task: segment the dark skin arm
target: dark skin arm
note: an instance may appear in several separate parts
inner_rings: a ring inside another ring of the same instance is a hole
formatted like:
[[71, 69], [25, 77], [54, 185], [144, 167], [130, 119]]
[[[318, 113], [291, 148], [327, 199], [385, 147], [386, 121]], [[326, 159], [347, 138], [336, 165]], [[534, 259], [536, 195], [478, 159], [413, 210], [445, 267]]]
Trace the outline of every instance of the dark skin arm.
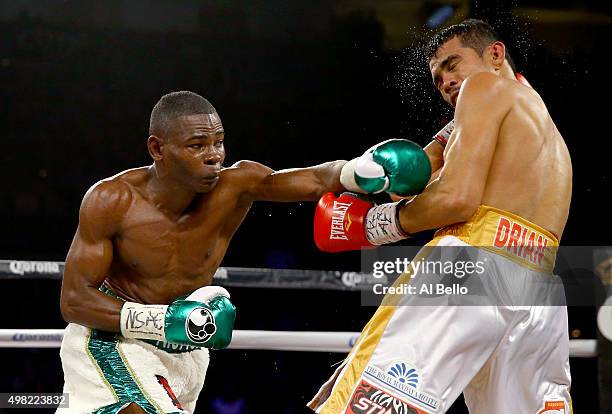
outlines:
[[[61, 306], [62, 315], [66, 321], [106, 331], [119, 332], [120, 314], [123, 302], [102, 293], [98, 289], [110, 272], [110, 268], [113, 261], [113, 243], [117, 237], [121, 235], [121, 223], [132, 203], [132, 193], [127, 184], [119, 179], [113, 179], [96, 184], [85, 196], [80, 211], [79, 225], [68, 254], [62, 287]], [[307, 168], [286, 170], [275, 172], [269, 168], [251, 161], [243, 161], [224, 171], [228, 190], [243, 201], [245, 208], [254, 200], [285, 201], [316, 201], [325, 191], [338, 191], [342, 189], [339, 180], [340, 170], [344, 161], [327, 163]], [[224, 223], [239, 223], [232, 219], [241, 212], [227, 211]], [[222, 195], [224, 190], [217, 194], [211, 192], [211, 197], [228, 197]], [[217, 253], [223, 255], [224, 251]]]
[[245, 189], [245, 195], [249, 201], [269, 201], [284, 202], [307, 201], [317, 201], [325, 192], [338, 192], [344, 189], [340, 182], [340, 172], [346, 161], [333, 161], [306, 168], [298, 168], [275, 171], [261, 164], [251, 161], [240, 161], [231, 168], [239, 168], [244, 170], [242, 182]]
[[97, 184], [88, 191], [83, 200], [80, 210], [78, 227], [66, 259], [64, 275], [62, 285], [60, 306], [63, 318], [69, 322], [107, 331], [120, 332], [120, 313], [123, 302], [107, 295], [98, 290], [108, 273], [113, 257], [113, 238], [117, 233], [122, 216], [129, 206], [131, 199], [130, 191], [125, 184], [115, 181], [105, 181]]

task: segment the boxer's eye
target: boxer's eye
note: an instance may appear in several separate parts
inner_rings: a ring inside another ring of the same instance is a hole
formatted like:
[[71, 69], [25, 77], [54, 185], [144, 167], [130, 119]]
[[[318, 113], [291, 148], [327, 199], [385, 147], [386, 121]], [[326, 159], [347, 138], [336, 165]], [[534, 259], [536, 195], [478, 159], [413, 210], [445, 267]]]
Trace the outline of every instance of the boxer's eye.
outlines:
[[191, 148], [198, 149], [202, 148], [202, 145], [200, 144], [192, 144], [188, 146]]

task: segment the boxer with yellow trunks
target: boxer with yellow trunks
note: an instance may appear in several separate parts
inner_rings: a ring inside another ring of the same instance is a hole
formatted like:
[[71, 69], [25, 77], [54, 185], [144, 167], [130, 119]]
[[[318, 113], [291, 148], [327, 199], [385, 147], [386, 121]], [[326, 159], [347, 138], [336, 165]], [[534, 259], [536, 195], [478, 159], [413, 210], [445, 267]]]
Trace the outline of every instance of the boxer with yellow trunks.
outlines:
[[[568, 150], [539, 95], [531, 88], [505, 76], [505, 47], [491, 27], [480, 20], [468, 20], [437, 33], [426, 49], [433, 82], [445, 101], [455, 107], [454, 128], [448, 138], [439, 172], [436, 167], [426, 188], [415, 197], [377, 206], [353, 194], [326, 194], [320, 199], [315, 218], [315, 241], [324, 251], [341, 251], [391, 243], [427, 229], [439, 229], [433, 240], [418, 253], [416, 261], [438, 260], [441, 254], [458, 261], [457, 251], [467, 252], [470, 260], [482, 262], [485, 277], [479, 278], [490, 306], [455, 305], [450, 295], [387, 295], [348, 356], [309, 404], [316, 413], [445, 413], [463, 391], [470, 413], [570, 414], [571, 410], [567, 311], [562, 300], [562, 286], [553, 274], [555, 255], [570, 209], [572, 168]], [[346, 164], [342, 172], [344, 187], [356, 192], [369, 193], [411, 187], [410, 178], [401, 174], [401, 162], [425, 163], [421, 156], [406, 160], [394, 154], [389, 141], [369, 149], [358, 161]], [[401, 275], [394, 287], [406, 282], [415, 287], [432, 279], [442, 278], [443, 274], [424, 274], [422, 268]]]

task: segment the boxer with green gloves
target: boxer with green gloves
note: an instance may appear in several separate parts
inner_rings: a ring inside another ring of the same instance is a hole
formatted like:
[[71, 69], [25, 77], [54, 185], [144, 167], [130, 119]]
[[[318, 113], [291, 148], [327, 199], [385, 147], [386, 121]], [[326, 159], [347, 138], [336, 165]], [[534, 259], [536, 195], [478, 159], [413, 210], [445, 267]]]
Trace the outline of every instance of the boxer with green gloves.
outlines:
[[254, 161], [241, 161], [225, 167], [224, 128], [219, 115], [209, 101], [192, 92], [182, 91], [164, 95], [151, 111], [147, 149], [152, 159], [151, 165], [128, 170], [98, 182], [85, 194], [80, 210], [78, 227], [66, 259], [60, 304], [63, 318], [68, 322], [60, 351], [65, 382], [64, 392], [70, 394], [70, 412], [98, 412], [127, 414], [193, 412], [209, 366], [210, 350], [229, 346], [236, 312], [224, 288], [210, 286], [234, 235], [255, 201], [317, 201], [325, 192], [341, 192], [340, 171], [346, 161], [333, 161], [314, 166], [276, 171]]

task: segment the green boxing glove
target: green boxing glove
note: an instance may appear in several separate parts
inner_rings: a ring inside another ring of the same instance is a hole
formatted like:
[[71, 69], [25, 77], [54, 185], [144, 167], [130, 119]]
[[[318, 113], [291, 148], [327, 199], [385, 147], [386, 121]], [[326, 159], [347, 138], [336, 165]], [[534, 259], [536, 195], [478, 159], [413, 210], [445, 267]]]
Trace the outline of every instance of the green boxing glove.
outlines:
[[377, 193], [385, 191], [403, 196], [418, 194], [425, 188], [431, 176], [431, 167], [428, 156], [419, 145], [411, 141], [403, 139], [391, 139], [376, 145], [368, 150], [360, 157], [350, 161], [344, 166], [341, 175], [341, 182], [347, 190], [369, 193]]
[[121, 311], [121, 332], [124, 337], [168, 342], [191, 346], [218, 349], [226, 348], [231, 341], [236, 311], [234, 306], [229, 299], [229, 294], [224, 288], [217, 286], [206, 286], [198, 289], [186, 297], [177, 299], [171, 305], [147, 305], [131, 302], [125, 302]]

